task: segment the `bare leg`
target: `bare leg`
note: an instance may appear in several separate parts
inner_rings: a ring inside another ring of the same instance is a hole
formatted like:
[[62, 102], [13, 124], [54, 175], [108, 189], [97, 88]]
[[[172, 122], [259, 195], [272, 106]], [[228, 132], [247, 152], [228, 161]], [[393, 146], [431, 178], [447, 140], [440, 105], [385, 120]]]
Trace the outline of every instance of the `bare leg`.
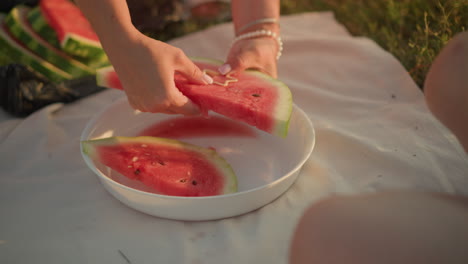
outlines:
[[295, 264], [310, 263], [345, 264], [376, 264], [396, 263], [403, 264], [468, 263], [468, 198], [436, 194], [401, 192], [392, 193], [391, 192], [345, 197], [337, 197], [326, 199], [311, 207], [306, 211], [297, 228], [293, 240], [290, 253], [290, 263]]
[[455, 134], [467, 152], [468, 150], [468, 31], [457, 35], [451, 40], [437, 57], [432, 65], [425, 82], [424, 92], [425, 92], [427, 104], [434, 115]]

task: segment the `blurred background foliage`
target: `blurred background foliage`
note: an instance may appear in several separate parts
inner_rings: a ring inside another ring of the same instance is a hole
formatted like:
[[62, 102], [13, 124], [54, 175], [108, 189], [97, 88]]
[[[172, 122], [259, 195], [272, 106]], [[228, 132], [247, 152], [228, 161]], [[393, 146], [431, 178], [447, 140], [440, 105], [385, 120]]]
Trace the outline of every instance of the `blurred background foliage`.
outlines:
[[[353, 35], [368, 37], [392, 54], [401, 62], [418, 85], [422, 87], [425, 77], [430, 65], [447, 41], [457, 33], [468, 29], [468, 0], [281, 0], [281, 15], [287, 15], [305, 12], [324, 11], [332, 11], [338, 21], [344, 25]], [[180, 36], [201, 30], [216, 24], [230, 21], [228, 4], [220, 3], [212, 7], [219, 15], [200, 17], [194, 16], [181, 1], [165, 0], [128, 0], [134, 19], [134, 23], [145, 33], [159, 40], [167, 41]]]

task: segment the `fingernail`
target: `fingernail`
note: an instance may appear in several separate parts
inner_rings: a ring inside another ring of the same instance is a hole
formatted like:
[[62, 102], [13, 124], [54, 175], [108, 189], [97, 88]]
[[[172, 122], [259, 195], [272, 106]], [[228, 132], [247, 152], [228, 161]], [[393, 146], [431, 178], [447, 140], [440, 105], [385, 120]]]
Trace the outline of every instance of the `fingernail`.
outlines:
[[231, 66], [229, 64], [225, 64], [221, 66], [218, 69], [219, 72], [224, 75], [231, 71]]
[[213, 79], [208, 75], [206, 73], [202, 75], [204, 76], [202, 77], [204, 81], [208, 84], [212, 84], [213, 83]]

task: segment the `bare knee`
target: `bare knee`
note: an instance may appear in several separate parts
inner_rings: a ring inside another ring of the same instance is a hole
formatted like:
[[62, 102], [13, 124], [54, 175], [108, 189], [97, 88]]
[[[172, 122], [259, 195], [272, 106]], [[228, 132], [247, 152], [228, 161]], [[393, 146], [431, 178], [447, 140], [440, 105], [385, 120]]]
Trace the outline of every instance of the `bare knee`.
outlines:
[[468, 151], [468, 61], [468, 31], [459, 34], [449, 41], [433, 62], [425, 80], [424, 91], [427, 104], [430, 109], [435, 116], [457, 136], [464, 148]]
[[468, 242], [468, 205], [465, 198], [461, 198], [420, 193], [409, 193], [395, 192], [360, 195], [356, 196], [328, 198], [310, 207], [300, 220], [293, 238], [290, 253], [290, 262], [294, 264], [305, 263], [358, 263], [362, 264], [375, 263], [468, 263], [468, 254], [465, 249]]

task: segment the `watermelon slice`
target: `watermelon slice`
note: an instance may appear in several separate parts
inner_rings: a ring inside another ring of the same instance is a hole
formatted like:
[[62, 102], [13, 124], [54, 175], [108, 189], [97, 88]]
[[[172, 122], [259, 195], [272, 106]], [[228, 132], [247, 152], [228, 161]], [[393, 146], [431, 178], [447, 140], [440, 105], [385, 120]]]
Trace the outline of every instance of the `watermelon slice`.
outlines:
[[37, 72], [41, 74], [46, 78], [54, 82], [58, 82], [74, 78], [68, 73], [56, 67], [35, 54], [27, 48], [19, 41], [11, 35], [4, 23], [4, 19], [0, 17], [0, 46], [2, 50], [2, 53], [7, 54], [13, 60], [17, 62], [22, 64], [27, 65], [33, 69]]
[[141, 181], [145, 185], [150, 187], [160, 194], [176, 196], [211, 196], [232, 193], [237, 191], [237, 179], [230, 165], [212, 149], [204, 148], [175, 140], [155, 137], [111, 137], [111, 138], [83, 141], [82, 146], [83, 152], [93, 160], [100, 162], [130, 179]]
[[[198, 85], [189, 83], [184, 77], [177, 75], [175, 80], [177, 88], [200, 107], [204, 112], [213, 111], [238, 121], [242, 121], [259, 129], [278, 136], [285, 137], [287, 134], [292, 108], [292, 95], [289, 89], [285, 84], [262, 73], [255, 71], [247, 71], [235, 76], [229, 76], [213, 75], [216, 70], [221, 64], [221, 62], [207, 59], [198, 58], [194, 58], [194, 62], [202, 69], [211, 74], [215, 81], [213, 85]], [[110, 66], [97, 70], [97, 82], [100, 86], [118, 89], [123, 89], [118, 77], [111, 65]]]
[[79, 62], [53, 46], [39, 36], [31, 27], [27, 20], [27, 15], [30, 9], [24, 6], [20, 6], [11, 10], [6, 18], [5, 22], [10, 32], [19, 40], [32, 51], [59, 68], [75, 77], [75, 78], [95, 74], [95, 70]]
[[28, 19], [34, 30], [51, 44], [62, 49], [68, 54], [74, 56], [90, 66], [108, 65], [108, 59], [102, 47], [98, 37], [87, 20], [84, 16], [79, 8], [69, 0], [41, 0], [39, 6], [32, 10], [28, 16]]

